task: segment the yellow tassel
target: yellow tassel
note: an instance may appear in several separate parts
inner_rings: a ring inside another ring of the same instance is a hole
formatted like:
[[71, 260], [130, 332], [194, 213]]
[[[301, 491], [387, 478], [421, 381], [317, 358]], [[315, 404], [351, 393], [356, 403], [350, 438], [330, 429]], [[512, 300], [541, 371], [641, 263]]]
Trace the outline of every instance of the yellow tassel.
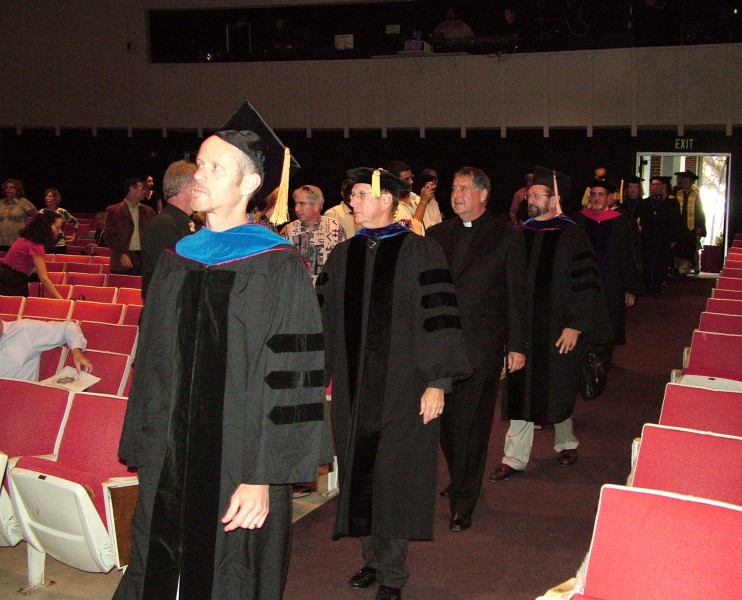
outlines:
[[274, 210], [269, 221], [275, 225], [286, 223], [289, 219], [288, 204], [288, 198], [290, 171], [290, 152], [289, 148], [285, 148], [284, 154], [284, 158], [281, 177], [278, 194]]
[[372, 190], [372, 195], [375, 197], [380, 197], [381, 193], [381, 186], [380, 181], [381, 169], [376, 169], [372, 175], [372, 184], [371, 182]]
[[554, 195], [558, 198], [556, 199], [561, 200], [559, 196], [559, 192], [558, 188], [556, 171], [553, 171], [553, 187]]
[[618, 194], [618, 203], [623, 203], [624, 197], [624, 180], [622, 179], [620, 183], [620, 186]]

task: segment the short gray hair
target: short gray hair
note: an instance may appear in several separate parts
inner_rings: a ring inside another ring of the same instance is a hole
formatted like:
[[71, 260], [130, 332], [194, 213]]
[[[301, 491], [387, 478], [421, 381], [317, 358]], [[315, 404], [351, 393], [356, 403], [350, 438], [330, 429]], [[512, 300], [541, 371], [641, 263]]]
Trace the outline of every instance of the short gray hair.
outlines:
[[198, 167], [193, 163], [185, 160], [180, 160], [170, 164], [164, 175], [163, 182], [163, 200], [167, 202], [170, 198], [180, 194], [184, 186], [193, 186], [195, 182], [194, 177]]
[[322, 209], [324, 203], [324, 199], [322, 191], [317, 186], [311, 185], [304, 185], [292, 191], [294, 198], [297, 193], [304, 193], [306, 196], [310, 204], [315, 205], [319, 205], [319, 209]]

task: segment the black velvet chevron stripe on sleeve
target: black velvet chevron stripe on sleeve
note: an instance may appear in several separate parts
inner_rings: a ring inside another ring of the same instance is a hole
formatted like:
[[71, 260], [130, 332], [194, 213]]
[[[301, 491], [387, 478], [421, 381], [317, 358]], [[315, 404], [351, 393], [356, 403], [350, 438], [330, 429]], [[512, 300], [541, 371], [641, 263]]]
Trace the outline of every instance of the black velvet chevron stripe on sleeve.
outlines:
[[424, 319], [423, 326], [427, 332], [434, 332], [443, 329], [449, 328], [454, 329], [461, 329], [461, 321], [459, 316], [453, 315], [440, 315]]
[[269, 417], [272, 422], [277, 425], [282, 425], [316, 421], [322, 421], [324, 417], [324, 405], [321, 403], [311, 403], [294, 406], [276, 406], [269, 412]]
[[443, 306], [454, 307], [458, 307], [457, 297], [455, 293], [451, 292], [439, 292], [423, 295], [421, 298], [421, 306], [426, 309], [435, 308]]
[[269, 339], [266, 345], [275, 353], [286, 353], [309, 352], [322, 350], [324, 346], [323, 333], [313, 333], [311, 334], [276, 334]]
[[289, 389], [319, 387], [324, 387], [324, 369], [300, 371], [271, 371], [265, 378], [266, 383], [273, 389]]
[[598, 270], [592, 266], [588, 266], [580, 269], [573, 270], [570, 274], [572, 278], [583, 277], [587, 275], [593, 275], [596, 277], [600, 276]]
[[426, 286], [441, 283], [453, 283], [452, 277], [448, 269], [441, 268], [437, 268], [421, 272], [419, 276], [419, 282], [421, 286]]
[[576, 293], [579, 292], [590, 289], [600, 290], [599, 284], [595, 281], [584, 281], [584, 282], [571, 286], [571, 290]]

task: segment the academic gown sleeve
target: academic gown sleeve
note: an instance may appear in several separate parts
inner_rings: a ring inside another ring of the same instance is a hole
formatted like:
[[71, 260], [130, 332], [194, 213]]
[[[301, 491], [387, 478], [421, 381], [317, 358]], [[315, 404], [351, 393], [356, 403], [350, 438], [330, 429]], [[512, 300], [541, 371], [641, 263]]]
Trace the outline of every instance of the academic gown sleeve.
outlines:
[[[235, 328], [232, 354], [236, 356], [227, 387], [227, 397], [247, 398], [234, 403], [232, 416], [225, 412], [225, 435], [229, 435], [230, 422], [241, 423], [238, 434], [244, 443], [235, 450], [242, 453], [242, 481], [248, 483], [289, 483], [315, 480], [318, 465], [332, 463], [328, 414], [324, 391], [324, 345], [320, 311], [312, 284], [305, 266], [293, 250], [290, 256], [269, 269], [264, 289], [256, 289], [251, 279], [240, 280], [239, 276], [232, 294], [233, 314], [254, 318], [256, 309], [250, 296], [261, 295], [264, 300], [260, 305], [257, 330], [251, 327]], [[243, 369], [247, 376], [243, 381], [240, 376]], [[245, 359], [241, 352], [252, 358]]]

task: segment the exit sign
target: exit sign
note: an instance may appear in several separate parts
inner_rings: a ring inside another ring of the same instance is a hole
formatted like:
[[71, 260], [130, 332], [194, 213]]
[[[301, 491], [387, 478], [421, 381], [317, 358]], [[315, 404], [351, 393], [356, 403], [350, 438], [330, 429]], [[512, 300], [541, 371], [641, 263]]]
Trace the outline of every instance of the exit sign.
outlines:
[[694, 139], [692, 138], [679, 137], [675, 139], [675, 150], [693, 150], [693, 145]]

